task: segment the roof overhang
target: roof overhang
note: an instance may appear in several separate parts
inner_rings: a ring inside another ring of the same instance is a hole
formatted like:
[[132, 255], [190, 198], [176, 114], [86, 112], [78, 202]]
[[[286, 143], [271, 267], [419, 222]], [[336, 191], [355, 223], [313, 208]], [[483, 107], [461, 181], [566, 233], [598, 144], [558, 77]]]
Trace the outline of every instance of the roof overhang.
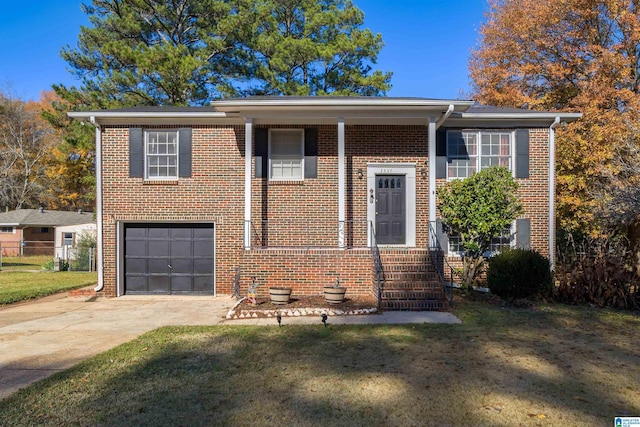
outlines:
[[348, 125], [426, 125], [431, 118], [441, 119], [449, 109], [453, 109], [441, 125], [445, 127], [549, 127], [558, 116], [563, 122], [572, 122], [583, 116], [579, 113], [541, 112], [528, 110], [502, 109], [486, 109], [476, 107], [474, 101], [418, 98], [366, 97], [253, 97], [214, 101], [210, 106], [198, 107], [142, 107], [67, 113], [74, 119], [90, 121], [102, 125], [179, 125], [186, 124], [241, 125], [250, 119], [254, 124], [309, 124], [313, 125], [334, 124], [341, 118]]
[[473, 101], [447, 100], [439, 100], [423, 98], [356, 97], [253, 97], [239, 99], [215, 101], [210, 104], [217, 110], [247, 118], [251, 118], [255, 124], [335, 124], [338, 118], [343, 119], [345, 124], [350, 125], [364, 124], [393, 125], [426, 125], [431, 117], [440, 117], [453, 104], [454, 111], [463, 112], [473, 105]]
[[245, 121], [236, 115], [222, 112], [202, 111], [163, 111], [159, 110], [139, 111], [128, 111], [124, 109], [122, 110], [104, 110], [73, 112], [69, 112], [68, 116], [77, 120], [86, 121], [93, 119], [100, 125], [127, 125], [131, 124], [154, 125], [170, 124], [173, 125], [185, 123], [192, 124], [209, 124], [213, 123], [226, 124], [240, 124]]
[[582, 113], [548, 112], [539, 112], [528, 110], [524, 110], [521, 112], [471, 112], [453, 113], [443, 126], [448, 127], [547, 127], [551, 126], [558, 117], [561, 122], [569, 123], [577, 120], [582, 117]]

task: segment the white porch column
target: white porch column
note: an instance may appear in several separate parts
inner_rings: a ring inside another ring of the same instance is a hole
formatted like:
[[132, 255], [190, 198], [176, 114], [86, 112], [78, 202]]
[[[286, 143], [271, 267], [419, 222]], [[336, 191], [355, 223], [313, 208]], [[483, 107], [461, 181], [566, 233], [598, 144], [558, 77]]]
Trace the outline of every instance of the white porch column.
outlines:
[[[430, 226], [435, 227], [436, 215], [436, 127], [437, 117], [429, 117], [428, 132], [428, 154], [429, 176], [429, 181], [428, 185], [429, 189], [429, 211], [428, 215]], [[436, 247], [436, 236], [432, 235], [433, 233], [429, 232], [429, 247]]]
[[251, 197], [252, 177], [251, 173], [252, 165], [252, 125], [253, 121], [250, 117], [245, 120], [245, 196], [244, 194], [245, 201], [244, 205], [245, 209], [244, 214], [244, 246], [245, 250], [251, 250]]
[[338, 197], [338, 248], [345, 249], [345, 198], [346, 190], [345, 167], [345, 137], [344, 118], [338, 118]]

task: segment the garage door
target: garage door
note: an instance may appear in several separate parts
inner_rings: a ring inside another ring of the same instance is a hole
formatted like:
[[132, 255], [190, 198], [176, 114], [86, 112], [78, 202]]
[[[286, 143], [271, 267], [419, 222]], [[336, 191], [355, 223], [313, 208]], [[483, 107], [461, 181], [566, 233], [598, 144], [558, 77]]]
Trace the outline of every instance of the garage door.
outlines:
[[124, 232], [125, 250], [125, 294], [213, 294], [215, 290], [214, 285], [214, 259], [215, 237], [213, 224], [126, 224]]

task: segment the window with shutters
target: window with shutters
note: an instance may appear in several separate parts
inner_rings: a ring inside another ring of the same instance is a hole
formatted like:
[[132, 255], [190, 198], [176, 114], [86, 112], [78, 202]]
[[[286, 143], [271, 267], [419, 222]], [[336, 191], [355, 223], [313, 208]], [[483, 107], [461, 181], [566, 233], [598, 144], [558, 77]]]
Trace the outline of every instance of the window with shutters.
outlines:
[[468, 177], [477, 171], [496, 165], [503, 166], [513, 171], [514, 133], [502, 131], [447, 131], [447, 179], [458, 179]]
[[[511, 228], [507, 228], [503, 230], [500, 236], [493, 237], [490, 242], [489, 251], [483, 255], [487, 257], [497, 254], [506, 249], [514, 247], [516, 242], [516, 234], [511, 230], [516, 228], [514, 223]], [[448, 251], [452, 254], [463, 254], [465, 250], [459, 234], [448, 234]]]
[[269, 132], [269, 180], [276, 180], [289, 181], [302, 180], [304, 177], [304, 129], [271, 129]]
[[178, 131], [163, 131], [150, 130], [145, 132], [145, 179], [154, 180], [174, 180], [178, 178]]

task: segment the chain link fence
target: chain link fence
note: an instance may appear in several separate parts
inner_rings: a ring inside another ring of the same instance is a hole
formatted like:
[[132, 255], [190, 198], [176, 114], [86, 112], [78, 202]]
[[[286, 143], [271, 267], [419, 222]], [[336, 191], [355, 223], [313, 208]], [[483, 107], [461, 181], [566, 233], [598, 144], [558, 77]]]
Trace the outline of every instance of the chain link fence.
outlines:
[[54, 246], [52, 242], [6, 242], [0, 244], [0, 270], [6, 269], [19, 270], [38, 270], [42, 269], [56, 271], [96, 271], [97, 265], [97, 252], [95, 247], [91, 246]]

